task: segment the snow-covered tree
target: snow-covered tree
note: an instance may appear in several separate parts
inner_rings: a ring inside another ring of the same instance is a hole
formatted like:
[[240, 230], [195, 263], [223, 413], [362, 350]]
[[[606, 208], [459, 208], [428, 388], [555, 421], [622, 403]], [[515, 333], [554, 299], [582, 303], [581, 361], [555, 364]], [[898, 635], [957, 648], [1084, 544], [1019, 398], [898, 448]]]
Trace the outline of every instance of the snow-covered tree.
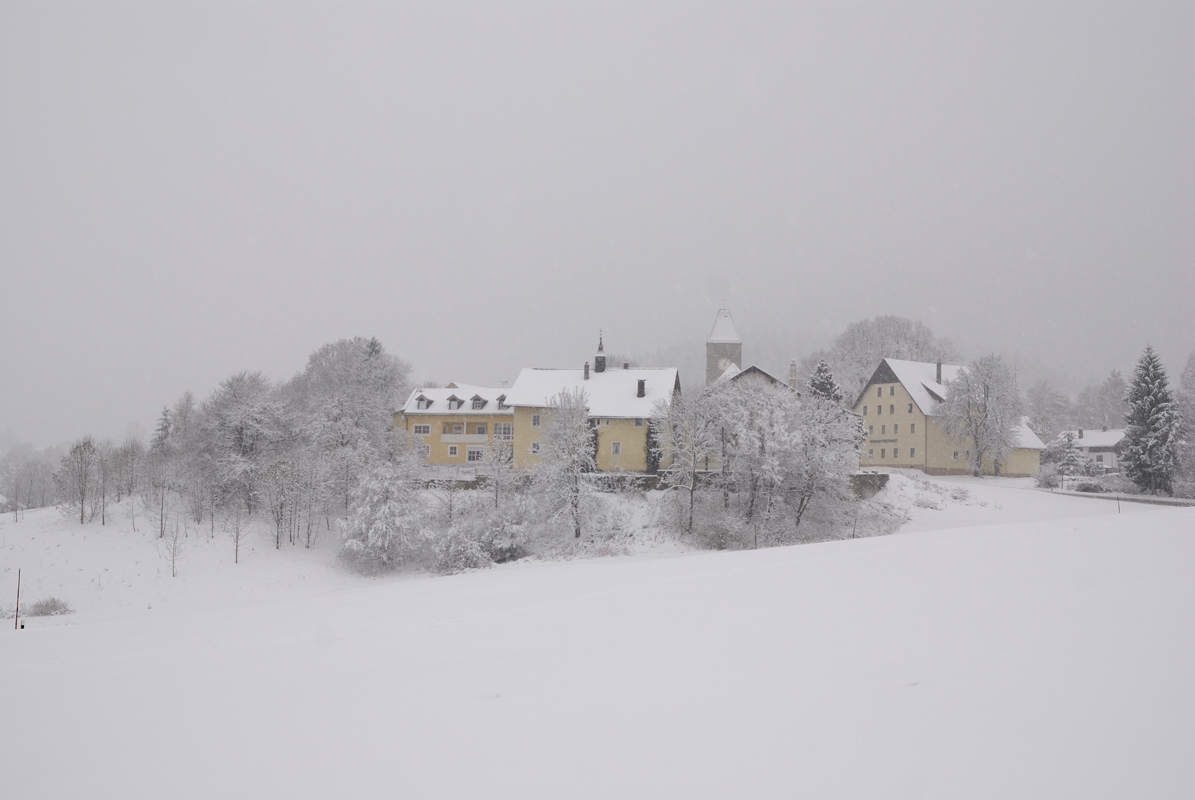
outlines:
[[988, 464], [998, 474], [1000, 464], [1017, 441], [1016, 433], [1022, 414], [1022, 405], [1013, 369], [998, 355], [988, 355], [974, 361], [947, 385], [947, 396], [942, 408], [944, 425], [947, 433], [956, 439], [970, 444], [969, 455], [974, 476], [979, 476]]
[[96, 488], [99, 455], [90, 435], [76, 442], [67, 455], [63, 457], [58, 471], [53, 475], [61, 510], [69, 516], [78, 513], [80, 524], [83, 524]]
[[164, 453], [168, 451], [170, 446], [171, 424], [170, 412], [168, 408], [164, 406], [155, 427], [155, 431], [151, 440], [150, 451], [154, 453]]
[[802, 400], [796, 409], [793, 447], [785, 457], [786, 469], [783, 484], [792, 519], [792, 529], [796, 533], [806, 512], [819, 503], [845, 504], [853, 500], [849, 477], [858, 469], [858, 452], [865, 435], [862, 419], [840, 405], [840, 401], [817, 393]]
[[1087, 474], [1087, 461], [1079, 450], [1076, 444], [1077, 439], [1074, 433], [1068, 430], [1061, 433], [1058, 438], [1058, 473], [1067, 476], [1073, 476]]
[[1113, 370], [1101, 384], [1087, 387], [1080, 394], [1074, 410], [1074, 426], [1082, 428], [1114, 428], [1120, 426], [1129, 410], [1125, 400], [1128, 384], [1122, 374], [1117, 370]]
[[1147, 346], [1134, 371], [1133, 379], [1126, 394], [1129, 410], [1125, 418], [1127, 425], [1122, 447], [1121, 461], [1128, 477], [1145, 491], [1171, 493], [1173, 479], [1179, 467], [1179, 452], [1183, 422], [1180, 411], [1171, 394], [1165, 369], [1151, 346]]
[[415, 487], [404, 479], [399, 469], [389, 462], [383, 462], [367, 468], [352, 491], [349, 513], [341, 524], [342, 541], [341, 556], [358, 570], [365, 572], [375, 572], [400, 566], [417, 551], [420, 540], [419, 518]]
[[209, 454], [215, 479], [223, 497], [238, 498], [251, 512], [254, 502], [257, 475], [268, 461], [268, 457], [281, 443], [286, 409], [274, 393], [272, 385], [260, 372], [244, 372], [225, 380], [203, 404], [199, 434], [202, 448]]
[[1183, 420], [1182, 444], [1180, 446], [1180, 470], [1185, 477], [1185, 492], [1189, 495], [1195, 491], [1195, 352], [1191, 353], [1181, 374], [1176, 398]]
[[712, 459], [716, 465], [719, 454], [721, 421], [716, 404], [708, 391], [693, 395], [676, 395], [669, 404], [659, 400], [654, 407], [650, 423], [656, 427], [660, 453], [660, 462], [667, 465], [660, 476], [660, 486], [684, 495], [682, 529], [685, 534], [691, 534], [698, 493], [703, 485], [703, 473], [708, 472]]
[[882, 359], [889, 358], [929, 362], [954, 360], [959, 356], [949, 339], [937, 336], [924, 323], [895, 316], [880, 316], [851, 324], [835, 340], [829, 349], [815, 353], [802, 361], [805, 373], [812, 372], [818, 360], [824, 359], [831, 367], [841, 386], [848, 403], [853, 403]]
[[593, 432], [589, 420], [586, 393], [581, 390], [563, 390], [550, 400], [544, 414], [540, 437], [540, 461], [535, 465], [533, 481], [548, 506], [547, 511], [551, 516], [566, 518], [575, 538], [580, 538], [583, 520], [588, 508], [593, 488], [586, 475], [596, 469]]
[[1054, 439], [1063, 431], [1072, 427], [1073, 408], [1067, 396], [1053, 387], [1048, 380], [1042, 379], [1027, 391], [1025, 410], [1029, 418], [1029, 426], [1042, 440], [1048, 442]]
[[812, 396], [823, 398], [837, 404], [842, 404], [844, 397], [842, 390], [835, 380], [831, 368], [824, 359], [820, 359], [814, 369], [807, 384], [809, 392]]

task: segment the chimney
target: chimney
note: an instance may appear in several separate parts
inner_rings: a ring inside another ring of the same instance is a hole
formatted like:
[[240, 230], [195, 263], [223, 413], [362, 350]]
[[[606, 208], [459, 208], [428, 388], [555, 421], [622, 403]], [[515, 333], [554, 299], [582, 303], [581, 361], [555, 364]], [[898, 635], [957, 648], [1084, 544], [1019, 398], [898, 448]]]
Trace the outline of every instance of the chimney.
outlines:
[[795, 360], [790, 361], [788, 384], [791, 389], [796, 390], [797, 388], [797, 364]]
[[584, 380], [589, 380], [590, 374], [590, 366], [588, 360], [584, 364]]
[[1083, 429], [1078, 429], [1078, 439], [1082, 439], [1084, 433]]
[[939, 360], [936, 365], [936, 382], [941, 385], [942, 382], [942, 364]]
[[645, 389], [646, 379], [638, 379], [637, 397], [641, 398], [645, 397]]
[[629, 370], [629, 361], [624, 361], [623, 364], [623, 369], [625, 370]]

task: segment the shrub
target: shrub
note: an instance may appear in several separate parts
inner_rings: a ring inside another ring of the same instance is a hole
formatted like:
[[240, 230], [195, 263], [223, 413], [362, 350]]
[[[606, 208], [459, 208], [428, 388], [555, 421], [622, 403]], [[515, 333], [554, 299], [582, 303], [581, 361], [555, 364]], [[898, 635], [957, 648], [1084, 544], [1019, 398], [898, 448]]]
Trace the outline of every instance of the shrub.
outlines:
[[52, 597], [39, 600], [30, 605], [28, 609], [23, 612], [23, 616], [34, 617], [64, 615], [73, 612], [67, 603]]

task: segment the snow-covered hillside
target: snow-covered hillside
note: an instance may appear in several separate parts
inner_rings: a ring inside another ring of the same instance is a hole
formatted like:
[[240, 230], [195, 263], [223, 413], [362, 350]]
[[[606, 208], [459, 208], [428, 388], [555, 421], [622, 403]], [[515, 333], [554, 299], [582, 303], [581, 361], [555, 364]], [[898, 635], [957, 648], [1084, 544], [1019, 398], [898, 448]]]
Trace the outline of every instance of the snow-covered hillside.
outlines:
[[664, 553], [559, 562], [525, 562], [449, 577], [358, 578], [334, 562], [330, 537], [315, 549], [272, 551], [259, 539], [235, 566], [227, 539], [196, 539], [174, 580], [148, 534], [73, 524], [47, 511], [0, 523], [0, 592], [11, 595], [21, 566], [23, 599], [55, 594], [77, 608], [71, 616], [31, 619], [25, 631], [0, 631], [0, 704], [6, 724], [0, 749], [0, 794], [6, 797], [697, 797], [1158, 798], [1195, 796], [1195, 688], [1195, 511], [1050, 496], [1018, 482], [954, 480], [920, 484], [898, 477], [881, 497], [912, 517], [900, 535], [748, 552]]

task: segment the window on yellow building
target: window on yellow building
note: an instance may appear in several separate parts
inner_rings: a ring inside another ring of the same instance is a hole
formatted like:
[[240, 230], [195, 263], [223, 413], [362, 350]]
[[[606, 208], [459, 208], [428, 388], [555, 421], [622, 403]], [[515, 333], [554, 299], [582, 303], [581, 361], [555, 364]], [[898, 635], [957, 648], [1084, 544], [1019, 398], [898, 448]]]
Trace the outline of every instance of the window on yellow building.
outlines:
[[893, 458], [895, 459], [899, 457], [899, 449], [897, 448], [893, 448]]
[[959, 456], [959, 455], [958, 451], [953, 451], [953, 457], [952, 455], [953, 460], [957, 460]]
[[913, 405], [914, 404], [910, 403], [907, 406], [907, 413], [912, 413], [913, 411]]
[[899, 432], [899, 426], [898, 424], [894, 424], [893, 428], [894, 428], [893, 432], [896, 436]]
[[874, 449], [869, 449], [868, 452], [868, 458], [870, 459], [874, 459]]
[[886, 450], [885, 448], [881, 448], [881, 459], [886, 458]]
[[910, 427], [910, 433], [916, 434], [916, 424], [911, 422]]
[[865, 417], [868, 413], [868, 406], [865, 405], [863, 408], [862, 413]]
[[886, 435], [886, 425], [882, 425], [881, 428], [881, 435]]
[[877, 387], [877, 397], [882, 397], [882, 391], [883, 387], [881, 386], [882, 387]]
[[487, 432], [487, 423], [478, 423], [476, 426], [476, 434], [481, 435], [485, 435]]
[[636, 427], [643, 427], [644, 423], [644, 422], [643, 418], [636, 418], [634, 423]]
[[466, 459], [469, 462], [479, 462], [483, 460], [484, 452], [483, 448], [478, 446], [471, 446], [467, 448]]
[[611, 456], [621, 456], [621, 442], [615, 442], [611, 442]]
[[540, 452], [540, 442], [532, 442], [530, 446], [530, 450], [531, 454], [538, 455]]
[[531, 427], [540, 427], [540, 420], [541, 418], [539, 414], [533, 414], [531, 418]]
[[873, 435], [874, 431], [874, 426], [869, 425], [868, 428], [868, 433], [869, 435]]
[[494, 430], [494, 438], [499, 440], [510, 441], [513, 437], [513, 423], [495, 423]]
[[894, 404], [890, 404], [890, 414], [894, 414], [895, 412], [894, 408], [895, 408]]
[[895, 392], [895, 385], [893, 385], [889, 387], [890, 391], [889, 393], [891, 397]]
[[457, 457], [459, 453], [459, 447], [456, 445], [448, 445], [448, 457], [453, 458]]
[[452, 431], [454, 435], [460, 435], [464, 433], [464, 424], [453, 424]]
[[910, 448], [909, 455], [910, 458], [915, 458], [916, 456], [916, 449], [914, 448]]
[[413, 426], [413, 433], [416, 435], [430, 435], [430, 424], [417, 424]]
[[877, 405], [877, 415], [882, 415], [882, 405]]

